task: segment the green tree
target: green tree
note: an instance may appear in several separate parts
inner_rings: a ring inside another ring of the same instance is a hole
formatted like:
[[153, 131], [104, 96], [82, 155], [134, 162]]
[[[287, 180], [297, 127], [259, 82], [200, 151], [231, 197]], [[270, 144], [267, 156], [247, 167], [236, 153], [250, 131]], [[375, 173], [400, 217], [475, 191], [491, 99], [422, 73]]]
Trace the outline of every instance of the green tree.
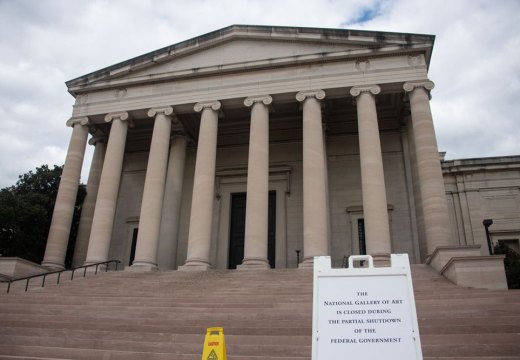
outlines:
[[[42, 261], [44, 254], [47, 237], [51, 221], [60, 179], [63, 167], [55, 165], [52, 169], [46, 164], [20, 176], [15, 186], [0, 189], [0, 253], [4, 256], [17, 256], [38, 263]], [[84, 185], [80, 185], [78, 191], [75, 210], [67, 254], [66, 265], [70, 265], [79, 219], [81, 204], [86, 193]]]

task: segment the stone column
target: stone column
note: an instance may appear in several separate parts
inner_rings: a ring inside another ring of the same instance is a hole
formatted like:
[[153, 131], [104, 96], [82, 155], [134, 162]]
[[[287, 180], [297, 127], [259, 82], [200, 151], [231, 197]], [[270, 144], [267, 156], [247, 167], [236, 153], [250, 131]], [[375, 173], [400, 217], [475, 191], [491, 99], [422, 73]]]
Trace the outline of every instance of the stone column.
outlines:
[[160, 252], [158, 252], [158, 263], [160, 268], [168, 270], [175, 269], [177, 255], [178, 233], [181, 208], [183, 182], [187, 142], [187, 137], [184, 135], [175, 135], [172, 140], [170, 151], [168, 167], [166, 178], [166, 185], [163, 204], [160, 237]]
[[95, 146], [90, 169], [86, 190], [86, 195], [82, 207], [81, 214], [75, 246], [72, 265], [75, 267], [83, 265], [85, 261], [87, 252], [93, 217], [103, 163], [106, 150], [105, 137], [92, 137], [88, 143]]
[[373, 256], [376, 263], [382, 264], [388, 261], [391, 250], [391, 244], [387, 203], [382, 156], [375, 99], [375, 95], [380, 94], [380, 87], [376, 85], [370, 86], [358, 86], [351, 88], [350, 93], [356, 100], [357, 107], [361, 173], [362, 185], [363, 212], [365, 228], [367, 253]]
[[321, 90], [300, 92], [295, 96], [299, 102], [303, 102], [303, 228], [304, 258], [299, 267], [312, 267], [314, 256], [323, 256], [328, 254], [328, 238], [326, 187], [325, 163], [323, 137], [323, 130], [320, 100], [325, 99], [325, 92]]
[[421, 81], [419, 82], [406, 82], [403, 87], [409, 98], [415, 147], [415, 154], [417, 161], [418, 178], [423, 210], [423, 219], [428, 253], [431, 254], [439, 246], [452, 245], [450, 238], [450, 224], [445, 190], [436, 138], [429, 101], [429, 91], [434, 88], [434, 83], [430, 81]]
[[268, 105], [272, 103], [272, 96], [260, 96], [258, 97], [249, 97], [245, 99], [244, 104], [251, 108], [251, 116], [249, 150], [248, 165], [245, 231], [244, 258], [242, 264], [238, 266], [238, 269], [269, 269], [270, 267], [267, 257], [268, 255], [268, 203], [269, 181], [269, 112]]
[[86, 117], [80, 118], [72, 118], [67, 121], [67, 125], [73, 128], [66, 158], [62, 173], [50, 228], [48, 236], [44, 258], [41, 265], [53, 269], [64, 269], [64, 265], [66, 253], [77, 194], [88, 134], [88, 129], [87, 125], [90, 120]]
[[148, 117], [155, 117], [155, 121], [148, 161], [139, 223], [139, 229], [136, 246], [135, 258], [132, 265], [132, 269], [147, 270], [157, 270], [157, 250], [159, 238], [161, 215], [162, 210], [166, 177], [171, 128], [173, 107], [165, 107], [163, 108], [153, 108], [148, 111]]
[[211, 102], [197, 103], [194, 107], [195, 112], [202, 112], [199, 133], [195, 169], [191, 211], [188, 242], [187, 259], [184, 266], [179, 267], [179, 270], [206, 270], [212, 267], [209, 258], [210, 254], [212, 221], [215, 186], [215, 175], [218, 121], [218, 111], [221, 107], [221, 103], [218, 101]]
[[105, 158], [101, 175], [96, 203], [85, 264], [101, 262], [108, 260], [108, 255], [111, 239], [116, 207], [124, 156], [129, 116], [128, 112], [120, 112], [116, 113], [110, 113], [105, 116], [105, 122], [112, 122]]

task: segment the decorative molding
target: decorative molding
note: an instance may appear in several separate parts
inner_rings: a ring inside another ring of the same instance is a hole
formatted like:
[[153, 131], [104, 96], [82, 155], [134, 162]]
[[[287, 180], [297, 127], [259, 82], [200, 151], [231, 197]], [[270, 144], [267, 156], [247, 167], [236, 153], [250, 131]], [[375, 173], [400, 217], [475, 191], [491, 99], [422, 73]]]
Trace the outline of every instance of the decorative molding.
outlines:
[[218, 111], [221, 107], [221, 102], [219, 101], [212, 101], [208, 102], [200, 102], [195, 104], [194, 107], [194, 111], [199, 112], [200, 112], [205, 109], [210, 109], [214, 111]]
[[380, 86], [376, 85], [364, 85], [362, 86], [355, 86], [350, 89], [350, 93], [353, 97], [357, 97], [358, 96], [362, 93], [369, 93], [373, 95], [378, 95], [381, 91], [381, 90]]
[[357, 60], [355, 64], [355, 68], [358, 70], [363, 71], [363, 72], [369, 70], [370, 68], [370, 61], [368, 60]]
[[244, 104], [246, 107], [250, 107], [255, 103], [262, 103], [267, 106], [268, 104], [269, 106], [272, 102], [272, 97], [269, 95], [263, 95], [261, 96], [256, 96], [248, 97], [244, 100]]
[[165, 106], [167, 107], [160, 107], [152, 108], [148, 110], [147, 115], [150, 117], [155, 117], [156, 115], [161, 113], [165, 115], [165, 116], [169, 116], [173, 114], [173, 107], [169, 106]]
[[425, 65], [423, 56], [419, 54], [417, 55], [409, 55], [407, 58], [407, 63], [412, 67], [424, 66]]
[[115, 97], [118, 98], [122, 98], [126, 97], [127, 93], [127, 89], [125, 88], [119, 88], [121, 89], [116, 89], [115, 93]]
[[297, 101], [302, 102], [307, 98], [309, 97], [313, 97], [317, 99], [317, 100], [321, 100], [325, 98], [326, 94], [325, 91], [324, 91], [320, 89], [316, 89], [318, 90], [302, 91], [297, 93], [296, 96]]
[[86, 103], [88, 99], [88, 94], [80, 94], [76, 96], [76, 104], [81, 105]]
[[424, 81], [405, 82], [403, 85], [403, 89], [407, 92], [411, 92], [417, 88], [424, 88], [429, 93], [434, 87], [435, 86], [433, 82], [429, 80], [422, 80]]
[[104, 117], [105, 122], [109, 123], [116, 119], [118, 119], [122, 121], [128, 120], [129, 119], [129, 115], [128, 112], [124, 111], [126, 112], [119, 112], [109, 113]]
[[89, 123], [89, 118], [87, 117], [73, 117], [66, 121], [66, 126], [73, 127], [76, 125], [88, 125]]
[[[221, 186], [227, 184], [247, 184], [247, 175], [248, 169], [245, 167], [239, 167], [235, 168], [231, 167], [232, 168], [226, 168], [218, 169], [215, 174], [216, 180], [216, 189], [215, 196], [218, 201], [221, 196]], [[291, 174], [293, 170], [290, 165], [276, 165], [269, 167], [269, 182], [284, 181], [286, 186], [285, 192], [289, 196], [291, 192]]]

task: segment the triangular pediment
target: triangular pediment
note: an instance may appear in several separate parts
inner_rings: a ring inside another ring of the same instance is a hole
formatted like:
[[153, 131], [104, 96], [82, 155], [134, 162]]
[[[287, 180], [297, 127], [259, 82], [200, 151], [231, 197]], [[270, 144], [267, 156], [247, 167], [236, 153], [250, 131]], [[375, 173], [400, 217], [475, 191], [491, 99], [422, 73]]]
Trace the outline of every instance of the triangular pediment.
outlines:
[[355, 30], [282, 27], [235, 25], [140, 56], [67, 82], [68, 90], [73, 94], [90, 89], [96, 89], [154, 81], [160, 81], [191, 76], [201, 76], [228, 72], [245, 71], [265, 67], [286, 66], [300, 63], [326, 61], [345, 58], [408, 51], [423, 52], [428, 63], [433, 45], [434, 36], [428, 35], [389, 33]]
[[241, 66], [254, 65], [255, 62], [268, 61], [275, 63], [284, 59], [288, 60], [292, 59], [296, 60], [300, 57], [325, 54], [343, 51], [360, 49], [360, 46], [344, 44], [293, 41], [283, 40], [249, 39], [236, 38], [219, 44], [212, 47], [181, 56], [178, 56], [170, 60], [152, 67], [134, 72], [132, 76], [139, 76], [153, 74], [161, 74], [169, 72], [176, 72], [193, 69], [200, 69], [218, 66], [229, 66], [234, 65]]

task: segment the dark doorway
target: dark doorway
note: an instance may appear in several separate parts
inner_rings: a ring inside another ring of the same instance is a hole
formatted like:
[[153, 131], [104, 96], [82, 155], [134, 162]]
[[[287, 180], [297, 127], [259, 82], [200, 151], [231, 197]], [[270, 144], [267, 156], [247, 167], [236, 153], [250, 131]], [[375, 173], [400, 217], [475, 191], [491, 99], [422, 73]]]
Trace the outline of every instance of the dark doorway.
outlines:
[[[236, 269], [237, 265], [241, 264], [244, 257], [245, 216], [246, 212], [246, 193], [236, 193], [231, 195], [230, 237], [228, 263], [229, 269]], [[269, 192], [268, 211], [268, 260], [271, 268], [275, 268], [275, 256], [276, 212], [276, 191]]]
[[359, 247], [359, 255], [366, 255], [366, 246], [365, 233], [364, 220], [365, 219], [362, 218], [358, 219], [358, 227]]
[[136, 247], [138, 232], [138, 228], [134, 228], [133, 230], [132, 237], [132, 243], [130, 255], [129, 264], [127, 265], [131, 266], [135, 258]]

